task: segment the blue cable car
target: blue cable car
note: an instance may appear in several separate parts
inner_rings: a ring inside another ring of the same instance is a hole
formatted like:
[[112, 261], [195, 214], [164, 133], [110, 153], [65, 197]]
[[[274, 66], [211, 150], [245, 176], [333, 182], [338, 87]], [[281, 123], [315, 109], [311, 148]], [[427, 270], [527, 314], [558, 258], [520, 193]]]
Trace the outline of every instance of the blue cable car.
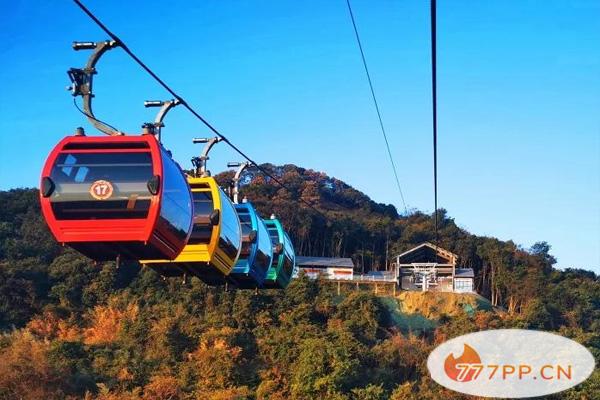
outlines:
[[242, 231], [242, 247], [239, 258], [233, 269], [228, 277], [231, 283], [242, 289], [250, 289], [257, 288], [262, 286], [272, 262], [273, 256], [273, 249], [270, 236], [266, 226], [264, 222], [250, 203], [243, 203], [234, 205], [240, 220]]

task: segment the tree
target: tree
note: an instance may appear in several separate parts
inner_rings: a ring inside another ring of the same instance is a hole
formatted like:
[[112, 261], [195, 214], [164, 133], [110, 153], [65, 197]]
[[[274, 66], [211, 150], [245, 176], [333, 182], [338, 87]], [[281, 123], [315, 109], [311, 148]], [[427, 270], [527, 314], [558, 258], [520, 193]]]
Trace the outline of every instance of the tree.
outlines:
[[68, 392], [69, 386], [67, 381], [70, 371], [55, 368], [47, 357], [50, 347], [49, 343], [35, 339], [29, 332], [15, 332], [10, 338], [9, 346], [0, 349], [0, 396], [4, 398], [11, 398], [28, 400], [47, 399], [63, 399]]
[[356, 380], [360, 363], [355, 354], [355, 348], [349, 348], [335, 344], [336, 336], [330, 336], [324, 339], [307, 339], [302, 343], [299, 357], [293, 368], [292, 377], [290, 386], [292, 399], [303, 399], [328, 398], [348, 391], [357, 384]]

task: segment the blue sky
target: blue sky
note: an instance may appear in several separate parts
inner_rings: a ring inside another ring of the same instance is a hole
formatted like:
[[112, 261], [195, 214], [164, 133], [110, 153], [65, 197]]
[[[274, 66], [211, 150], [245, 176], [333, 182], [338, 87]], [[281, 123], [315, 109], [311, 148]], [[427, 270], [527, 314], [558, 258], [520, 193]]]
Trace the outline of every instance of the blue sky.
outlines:
[[[600, 28], [600, 3], [596, 1], [438, 1], [439, 203], [463, 227], [477, 234], [512, 239], [526, 248], [543, 239], [550, 243], [561, 267], [574, 266], [600, 271]], [[194, 2], [134, 1], [89, 1], [87, 5], [163, 78], [227, 136], [260, 162], [288, 163], [319, 170], [343, 180], [379, 201], [402, 207], [396, 191], [344, 1], [210, 1]], [[83, 67], [88, 54], [70, 50], [72, 40], [103, 40], [107, 37], [69, 1], [22, 1], [7, 2], [0, 17], [0, 189], [36, 186], [43, 161], [56, 142], [82, 124], [91, 133], [91, 127], [74, 108], [66, 87], [68, 67]], [[408, 207], [429, 212], [433, 210], [428, 1], [354, 1], [353, 5]], [[117, 48], [104, 57], [97, 66], [95, 114], [126, 132], [138, 132], [142, 122], [154, 119], [153, 111], [142, 108], [145, 99], [169, 99], [168, 95]], [[183, 165], [201, 149], [190, 144], [192, 137], [209, 135], [185, 110], [175, 110], [167, 117], [163, 140]], [[215, 147], [209, 164], [215, 172], [237, 157], [226, 146]]]

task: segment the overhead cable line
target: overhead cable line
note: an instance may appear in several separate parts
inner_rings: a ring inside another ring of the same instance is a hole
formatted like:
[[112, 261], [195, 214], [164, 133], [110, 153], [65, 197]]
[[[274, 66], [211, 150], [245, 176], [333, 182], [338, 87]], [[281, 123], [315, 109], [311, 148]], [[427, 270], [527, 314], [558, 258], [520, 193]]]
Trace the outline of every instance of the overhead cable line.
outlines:
[[396, 183], [400, 196], [406, 215], [408, 215], [408, 210], [404, 198], [399, 179], [396, 166], [391, 151], [386, 132], [372, 82], [366, 59], [360, 38], [355, 19], [350, 2], [350, 0], [346, 0], [356, 39], [360, 52], [362, 61], [368, 82], [370, 89], [374, 105], [378, 118], [380, 127], [385, 143], [387, 151], [392, 168]]
[[[271, 179], [281, 187], [291, 193], [293, 191], [279, 179], [269, 172], [268, 170], [261, 166], [227, 138], [198, 113], [192, 106], [187, 103], [185, 99], [178, 94], [169, 86], [138, 57], [133, 52], [118, 36], [111, 31], [79, 0], [73, 0], [78, 7], [92, 20], [113, 40], [143, 69], [161, 86], [175, 98], [184, 107], [207, 127], [224, 142], [245, 159], [256, 167], [262, 173]], [[329, 219], [326, 215], [303, 198], [299, 197], [300, 201], [312, 209], [328, 221]]]
[[438, 199], [437, 176], [437, 63], [436, 50], [437, 46], [436, 39], [436, 0], [431, 0], [431, 49], [432, 83], [432, 96], [433, 118], [433, 167], [434, 189], [434, 212], [435, 236], [436, 246], [437, 248], [439, 239], [438, 232]]

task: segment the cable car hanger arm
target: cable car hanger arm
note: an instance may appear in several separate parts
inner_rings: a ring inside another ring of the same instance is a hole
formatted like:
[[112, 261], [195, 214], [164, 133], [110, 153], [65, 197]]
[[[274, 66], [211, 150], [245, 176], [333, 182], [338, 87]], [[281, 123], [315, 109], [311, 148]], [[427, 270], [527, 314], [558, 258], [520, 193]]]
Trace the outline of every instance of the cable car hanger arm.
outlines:
[[235, 204], [239, 204], [239, 183], [241, 175], [245, 169], [252, 165], [252, 163], [248, 162], [230, 162], [226, 165], [229, 167], [237, 167], [237, 169], [233, 179], [233, 201]]
[[163, 121], [167, 113], [173, 108], [182, 102], [178, 99], [173, 99], [168, 101], [164, 101], [148, 100], [143, 103], [146, 108], [153, 107], [161, 107], [157, 114], [153, 123], [145, 123], [143, 127], [152, 131], [152, 134], [156, 135], [159, 142], [161, 142], [161, 128], [165, 127]]
[[209, 158], [208, 154], [214, 145], [224, 140], [221, 136], [217, 136], [212, 138], [194, 138], [193, 141], [194, 144], [205, 143], [205, 145], [200, 156], [192, 158], [192, 163], [196, 168], [196, 177], [205, 177], [210, 176], [210, 172], [207, 169], [207, 161]]
[[68, 75], [72, 83], [68, 88], [73, 96], [81, 96], [83, 100], [83, 112], [94, 127], [104, 133], [111, 136], [120, 135], [124, 134], [105, 123], [95, 117], [92, 109], [93, 89], [93, 76], [97, 73], [95, 66], [102, 55], [107, 51], [113, 48], [120, 46], [120, 43], [114, 40], [98, 42], [73, 42], [73, 48], [75, 51], [84, 50], [93, 50], [84, 68], [72, 68], [67, 71]]

